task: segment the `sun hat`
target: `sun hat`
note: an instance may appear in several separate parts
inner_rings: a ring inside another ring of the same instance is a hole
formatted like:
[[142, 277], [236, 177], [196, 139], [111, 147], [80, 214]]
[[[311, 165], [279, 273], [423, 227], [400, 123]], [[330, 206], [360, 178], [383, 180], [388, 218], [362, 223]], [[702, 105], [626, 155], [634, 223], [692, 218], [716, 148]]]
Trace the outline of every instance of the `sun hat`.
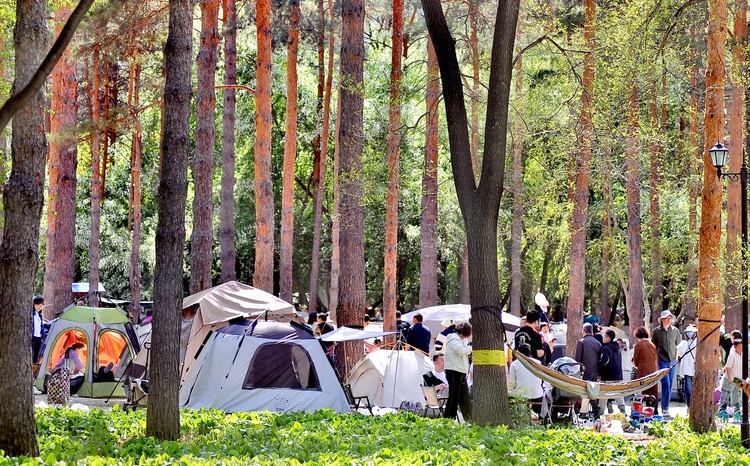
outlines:
[[453, 325], [454, 325], [453, 319], [449, 317], [445, 317], [441, 322], [441, 326], [445, 328], [447, 328]]
[[665, 319], [670, 317], [674, 318], [675, 316], [668, 310], [663, 310], [660, 315], [660, 319]]

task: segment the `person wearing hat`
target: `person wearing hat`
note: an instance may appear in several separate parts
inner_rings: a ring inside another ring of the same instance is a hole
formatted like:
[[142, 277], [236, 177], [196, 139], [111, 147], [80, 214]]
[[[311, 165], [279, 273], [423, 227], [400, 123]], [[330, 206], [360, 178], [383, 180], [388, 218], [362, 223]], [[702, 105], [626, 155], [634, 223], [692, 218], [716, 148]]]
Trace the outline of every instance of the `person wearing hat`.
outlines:
[[455, 333], [455, 327], [453, 319], [450, 317], [446, 317], [440, 322], [443, 329], [439, 335], [436, 338], [434, 347], [436, 355], [445, 353], [445, 344], [447, 341], [448, 335]]
[[679, 355], [677, 347], [682, 338], [679, 330], [671, 325], [675, 316], [668, 310], [664, 310], [660, 315], [660, 325], [652, 330], [652, 342], [655, 346], [657, 350], [657, 361], [659, 369], [670, 368], [669, 373], [661, 379], [661, 399], [662, 415], [669, 416], [669, 406], [672, 389], [676, 375], [676, 367]]
[[532, 309], [527, 312], [525, 325], [520, 328], [516, 333], [514, 339], [514, 348], [518, 349], [524, 344], [529, 345], [531, 357], [535, 358], [543, 365], [545, 353], [544, 351], [543, 340], [537, 329], [539, 325], [540, 312]]
[[689, 410], [693, 384], [693, 379], [695, 372], [695, 352], [697, 345], [697, 328], [694, 324], [690, 324], [683, 332], [684, 338], [677, 347], [678, 354], [681, 354], [679, 369], [684, 381], [684, 397]]

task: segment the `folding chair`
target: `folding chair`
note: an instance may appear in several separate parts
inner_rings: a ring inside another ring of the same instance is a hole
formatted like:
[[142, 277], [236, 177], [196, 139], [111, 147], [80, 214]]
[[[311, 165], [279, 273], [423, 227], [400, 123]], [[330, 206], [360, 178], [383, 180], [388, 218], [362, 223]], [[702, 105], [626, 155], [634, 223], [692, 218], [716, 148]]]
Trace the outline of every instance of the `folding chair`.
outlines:
[[445, 398], [440, 399], [434, 387], [425, 387], [424, 385], [420, 385], [422, 391], [425, 399], [425, 405], [424, 412], [423, 416], [427, 417], [427, 411], [432, 410], [434, 416], [436, 411], [439, 413], [440, 417], [444, 417], [444, 409], [445, 403], [447, 399]]
[[363, 405], [367, 408], [372, 416], [372, 406], [369, 399], [369, 395], [359, 396], [354, 396], [350, 384], [344, 384], [343, 387], [349, 404], [352, 409], [357, 410]]

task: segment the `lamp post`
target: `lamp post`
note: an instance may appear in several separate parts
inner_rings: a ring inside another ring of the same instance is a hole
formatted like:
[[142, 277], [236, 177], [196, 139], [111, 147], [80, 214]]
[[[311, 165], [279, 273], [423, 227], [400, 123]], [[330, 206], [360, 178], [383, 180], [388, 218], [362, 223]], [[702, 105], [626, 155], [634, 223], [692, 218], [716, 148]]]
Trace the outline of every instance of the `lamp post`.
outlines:
[[[747, 274], [748, 270], [747, 263], [748, 233], [748, 169], [746, 163], [744, 151], [742, 157], [742, 165], [738, 173], [722, 173], [722, 167], [728, 162], [728, 148], [718, 141], [709, 151], [712, 162], [716, 169], [718, 178], [726, 177], [733, 181], [739, 180], [741, 184], [741, 218], [742, 252], [741, 256], [742, 290], [742, 330], [743, 340], [742, 377], [745, 381], [748, 377], [748, 293]], [[742, 400], [741, 443], [746, 448], [750, 448], [750, 424], [748, 420], [748, 396], [743, 390]]]

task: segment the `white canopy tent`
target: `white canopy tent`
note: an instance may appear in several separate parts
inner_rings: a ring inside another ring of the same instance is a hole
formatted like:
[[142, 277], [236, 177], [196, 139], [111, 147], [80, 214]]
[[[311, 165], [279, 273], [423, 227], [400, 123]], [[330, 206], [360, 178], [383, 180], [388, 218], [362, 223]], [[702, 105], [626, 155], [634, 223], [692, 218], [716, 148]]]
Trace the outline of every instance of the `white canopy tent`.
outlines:
[[352, 386], [352, 392], [361, 395], [368, 395], [371, 402], [381, 407], [398, 407], [402, 401], [416, 401], [423, 402], [424, 396], [420, 387], [423, 382], [422, 376], [434, 368], [430, 358], [419, 351], [389, 350], [377, 350], [366, 355], [353, 369], [346, 382]]

